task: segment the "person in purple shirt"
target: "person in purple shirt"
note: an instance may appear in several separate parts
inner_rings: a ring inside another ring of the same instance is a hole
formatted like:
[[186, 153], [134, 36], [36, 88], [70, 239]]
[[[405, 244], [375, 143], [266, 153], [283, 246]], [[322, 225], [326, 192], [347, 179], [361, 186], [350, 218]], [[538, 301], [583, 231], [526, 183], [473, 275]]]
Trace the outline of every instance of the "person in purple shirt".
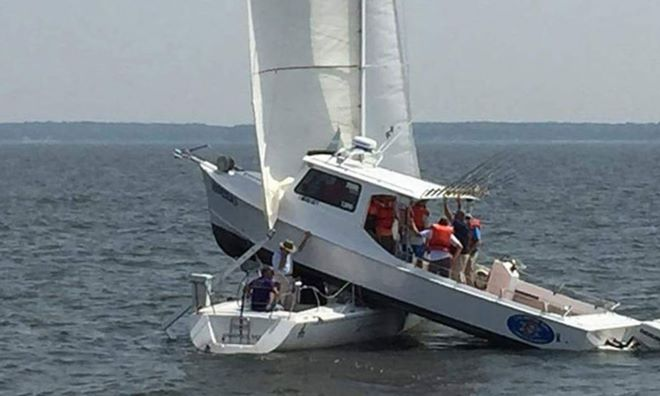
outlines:
[[246, 293], [251, 296], [251, 309], [254, 311], [271, 311], [278, 295], [278, 291], [274, 281], [273, 282], [274, 270], [270, 267], [265, 267], [261, 269], [261, 276], [250, 282], [246, 287]]

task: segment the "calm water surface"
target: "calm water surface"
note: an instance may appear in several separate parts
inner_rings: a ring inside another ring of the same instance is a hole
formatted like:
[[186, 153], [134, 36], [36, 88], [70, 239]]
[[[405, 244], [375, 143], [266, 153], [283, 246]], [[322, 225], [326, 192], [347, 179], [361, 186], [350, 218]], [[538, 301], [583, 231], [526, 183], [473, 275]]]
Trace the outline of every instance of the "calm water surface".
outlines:
[[[163, 320], [189, 301], [189, 272], [217, 272], [229, 263], [216, 246], [210, 230], [201, 176], [192, 164], [173, 160], [170, 154], [172, 145], [19, 144], [0, 146], [0, 393], [6, 394], [275, 394], [433, 394], [452, 395], [497, 394], [651, 395], [660, 393], [660, 354], [607, 353], [556, 353], [499, 349], [466, 335], [430, 324], [414, 335], [383, 343], [255, 357], [221, 357], [197, 352], [187, 338], [185, 325], [173, 329], [179, 338], [170, 342], [159, 329]], [[622, 302], [621, 312], [645, 319], [660, 317], [660, 248], [658, 237], [660, 218], [660, 143], [567, 142], [563, 143], [505, 144], [431, 143], [419, 145], [424, 177], [441, 182], [453, 179], [488, 155], [504, 150], [517, 178], [497, 189], [476, 210], [484, 220], [485, 253], [492, 258], [508, 254], [523, 259], [531, 275], [549, 285], [565, 283], [572, 289]], [[242, 165], [254, 166], [254, 155], [248, 146], [216, 147], [215, 151], [232, 151]]]

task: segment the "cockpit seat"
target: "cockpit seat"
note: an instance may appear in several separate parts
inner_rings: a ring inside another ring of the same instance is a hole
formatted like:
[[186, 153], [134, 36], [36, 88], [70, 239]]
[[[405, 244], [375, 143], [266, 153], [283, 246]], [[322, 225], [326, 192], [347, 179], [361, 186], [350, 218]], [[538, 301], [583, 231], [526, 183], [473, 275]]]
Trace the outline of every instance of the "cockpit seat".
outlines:
[[513, 299], [519, 278], [519, 274], [512, 263], [507, 261], [505, 262], [495, 259], [490, 271], [489, 278], [486, 290], [491, 293], [505, 299]]

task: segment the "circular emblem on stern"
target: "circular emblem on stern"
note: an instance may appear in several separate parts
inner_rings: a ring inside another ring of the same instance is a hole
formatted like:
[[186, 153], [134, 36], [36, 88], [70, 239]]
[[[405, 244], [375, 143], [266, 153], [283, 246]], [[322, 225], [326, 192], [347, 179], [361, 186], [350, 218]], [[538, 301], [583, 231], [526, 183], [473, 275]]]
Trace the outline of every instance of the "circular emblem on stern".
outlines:
[[553, 341], [555, 337], [554, 332], [550, 326], [541, 320], [532, 316], [517, 314], [509, 317], [507, 321], [507, 325], [510, 331], [518, 337], [528, 342], [536, 344], [547, 344]]

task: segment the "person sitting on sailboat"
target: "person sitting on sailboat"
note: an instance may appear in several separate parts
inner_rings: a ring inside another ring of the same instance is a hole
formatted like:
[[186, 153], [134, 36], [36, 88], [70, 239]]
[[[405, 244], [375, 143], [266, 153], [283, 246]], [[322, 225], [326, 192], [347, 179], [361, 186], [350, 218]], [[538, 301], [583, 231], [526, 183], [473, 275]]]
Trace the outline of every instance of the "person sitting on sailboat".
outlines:
[[452, 270], [457, 264], [457, 259], [463, 247], [461, 243], [454, 234], [454, 228], [449, 225], [448, 219], [443, 217], [435, 224], [433, 224], [429, 229], [419, 232], [426, 242], [426, 258], [429, 262], [428, 271], [447, 277], [453, 272]]
[[261, 276], [251, 281], [245, 288], [244, 292], [251, 297], [251, 309], [254, 311], [269, 311], [273, 309], [277, 297], [279, 293], [277, 288], [273, 279], [274, 273], [273, 269], [270, 267], [263, 267], [260, 271]]

